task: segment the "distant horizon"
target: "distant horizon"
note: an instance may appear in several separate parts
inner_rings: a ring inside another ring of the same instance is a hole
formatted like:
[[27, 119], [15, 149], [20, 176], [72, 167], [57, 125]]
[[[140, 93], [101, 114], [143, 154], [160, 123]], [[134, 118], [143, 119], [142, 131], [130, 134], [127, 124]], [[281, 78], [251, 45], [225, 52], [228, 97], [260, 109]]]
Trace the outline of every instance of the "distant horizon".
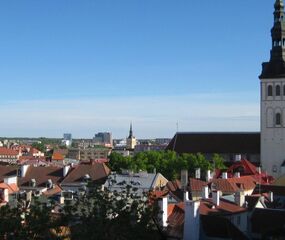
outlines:
[[119, 3], [115, 0], [99, 2], [90, 0], [77, 1], [69, 0], [43, 2], [28, 0], [24, 2], [18, 0], [0, 3], [1, 36], [0, 43], [1, 58], [0, 63], [1, 94], [0, 99], [0, 134], [4, 136], [33, 136], [60, 137], [65, 132], [70, 132], [77, 138], [91, 138], [96, 132], [109, 131], [119, 139], [127, 136], [130, 122], [134, 123], [134, 135], [138, 138], [172, 138], [177, 131], [191, 132], [224, 131], [260, 131], [260, 83], [258, 77], [261, 72], [261, 63], [269, 60], [271, 45], [270, 30], [273, 24], [273, 9], [274, 1], [262, 1], [254, 0], [246, 2], [222, 1], [217, 2], [209, 1], [196, 2], [164, 0], [152, 1], [127, 0]]

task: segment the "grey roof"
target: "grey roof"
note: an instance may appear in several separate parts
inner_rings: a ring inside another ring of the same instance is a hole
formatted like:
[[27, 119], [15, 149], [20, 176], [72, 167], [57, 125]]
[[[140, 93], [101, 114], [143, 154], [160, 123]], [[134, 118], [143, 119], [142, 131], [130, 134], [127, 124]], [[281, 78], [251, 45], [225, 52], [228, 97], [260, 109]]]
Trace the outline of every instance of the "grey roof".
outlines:
[[118, 190], [118, 191], [123, 188], [127, 185], [143, 190], [148, 190], [152, 188], [156, 178], [157, 177], [159, 173], [156, 174], [152, 173], [140, 172], [142, 173], [134, 173], [122, 174], [112, 173], [109, 177], [105, 184], [105, 187], [109, 188], [111, 190]]

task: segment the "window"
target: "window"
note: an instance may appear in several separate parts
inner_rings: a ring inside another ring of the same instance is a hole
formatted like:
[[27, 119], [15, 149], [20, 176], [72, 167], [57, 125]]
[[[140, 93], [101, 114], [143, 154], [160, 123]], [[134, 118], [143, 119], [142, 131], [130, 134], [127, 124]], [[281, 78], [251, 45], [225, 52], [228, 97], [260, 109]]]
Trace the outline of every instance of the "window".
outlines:
[[276, 122], [275, 120], [276, 125], [281, 125], [281, 115], [282, 114], [278, 113], [276, 115]]
[[269, 85], [267, 91], [267, 96], [273, 96], [273, 89], [271, 85]]
[[277, 85], [276, 88], [276, 96], [280, 96], [281, 94], [281, 90], [280, 85]]
[[283, 94], [285, 97], [285, 84], [283, 87]]

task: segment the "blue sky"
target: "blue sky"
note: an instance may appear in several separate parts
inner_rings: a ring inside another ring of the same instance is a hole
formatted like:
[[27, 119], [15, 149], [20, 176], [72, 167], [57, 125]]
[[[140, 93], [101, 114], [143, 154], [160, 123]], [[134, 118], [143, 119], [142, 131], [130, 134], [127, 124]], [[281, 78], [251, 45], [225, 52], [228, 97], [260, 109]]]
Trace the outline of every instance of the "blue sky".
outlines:
[[176, 130], [176, 122], [179, 121], [179, 131], [259, 131], [259, 83], [258, 76], [261, 70], [261, 62], [269, 60], [270, 44], [270, 30], [273, 20], [273, 1], [243, 1], [153, 0], [51, 0], [47, 1], [29, 0], [12, 0], [0, 2], [0, 78], [1, 82], [0, 107], [1, 115], [0, 136], [34, 136], [61, 137], [63, 132], [71, 132], [76, 137], [92, 137], [96, 131], [112, 131], [115, 137], [126, 137], [130, 121], [133, 122], [135, 135], [140, 138], [153, 137], [172, 137]]

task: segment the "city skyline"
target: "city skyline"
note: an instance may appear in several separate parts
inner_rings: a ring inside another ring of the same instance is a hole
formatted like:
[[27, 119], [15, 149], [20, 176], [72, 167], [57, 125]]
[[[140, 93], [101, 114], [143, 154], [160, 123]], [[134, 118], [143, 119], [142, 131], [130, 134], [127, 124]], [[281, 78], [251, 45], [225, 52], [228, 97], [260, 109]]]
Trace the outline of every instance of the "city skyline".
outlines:
[[176, 131], [176, 123], [179, 122], [179, 131], [259, 131], [259, 75], [261, 71], [261, 62], [268, 61], [271, 42], [268, 30], [272, 25], [272, 2], [262, 2], [255, 0], [247, 3], [225, 2], [206, 2], [140, 1], [109, 2], [77, 1], [46, 2], [26, 1], [25, 3], [18, 1], [0, 4], [1, 33], [0, 48], [2, 57], [0, 61], [0, 77], [2, 81], [1, 103], [0, 108], [3, 116], [0, 120], [0, 131], [2, 136], [37, 137], [61, 137], [63, 132], [71, 132], [74, 137], [91, 137], [95, 131], [111, 131], [116, 139], [128, 135], [129, 122], [133, 122], [135, 136], [139, 138], [172, 137]]

